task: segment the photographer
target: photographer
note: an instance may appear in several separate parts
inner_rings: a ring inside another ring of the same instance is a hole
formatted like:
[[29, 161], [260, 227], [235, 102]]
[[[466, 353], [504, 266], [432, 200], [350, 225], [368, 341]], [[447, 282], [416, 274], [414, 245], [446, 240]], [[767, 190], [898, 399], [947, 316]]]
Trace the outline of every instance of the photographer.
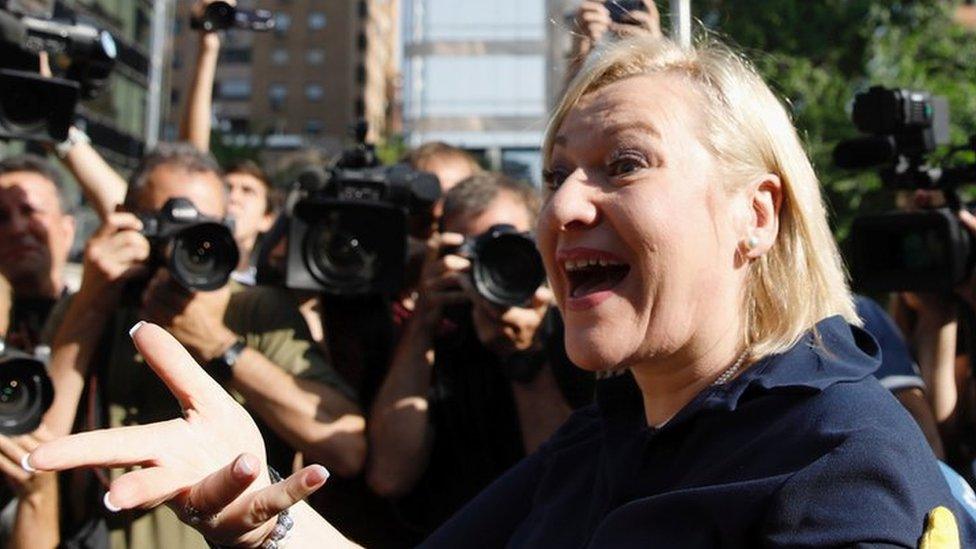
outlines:
[[[166, 326], [219, 380], [260, 419], [266, 435], [274, 435], [268, 446], [269, 460], [282, 470], [290, 470], [294, 449], [342, 475], [353, 475], [360, 469], [365, 452], [364, 421], [354, 401], [354, 393], [340, 380], [311, 341], [300, 316], [284, 292], [274, 288], [257, 288], [233, 292], [229, 286], [212, 291], [190, 291], [176, 284], [169, 269], [151, 270], [149, 263], [153, 251], [139, 216], [153, 215], [176, 196], [188, 199], [202, 214], [220, 220], [226, 213], [227, 190], [220, 172], [212, 158], [188, 145], [164, 145], [146, 157], [131, 179], [125, 205], [128, 212], [113, 214], [87, 244], [82, 286], [57, 320], [50, 372], [56, 388], [56, 398], [45, 421], [58, 434], [89, 429], [103, 423], [111, 426], [141, 424], [180, 416], [180, 407], [139, 363], [133, 347], [125, 338], [116, 337], [118, 324], [147, 319]], [[200, 537], [178, 523], [172, 514], [157, 513], [110, 522], [112, 546], [203, 546]], [[76, 410], [86, 388], [85, 413], [75, 422]]]
[[23, 155], [0, 160], [0, 272], [10, 283], [12, 290], [12, 306], [10, 322], [6, 340], [9, 345], [30, 352], [41, 342], [41, 331], [54, 305], [65, 293], [64, 273], [75, 232], [75, 224], [62, 195], [62, 182], [57, 172], [41, 158], [33, 155]]
[[[253, 161], [240, 161], [226, 167], [226, 178], [229, 189], [228, 213], [235, 221], [235, 239], [241, 252], [239, 265], [233, 276], [236, 282], [246, 285], [254, 285], [255, 271], [252, 265], [253, 256], [259, 236], [270, 228], [275, 216], [274, 189], [267, 174]], [[220, 32], [201, 28], [197, 59], [180, 128], [180, 138], [188, 142], [203, 152], [210, 152], [212, 109], [212, 96], [221, 41]], [[205, 0], [195, 4], [193, 12], [198, 19], [212, 0]], [[227, 3], [233, 6], [235, 2], [231, 1]]]
[[462, 243], [465, 237], [473, 237], [498, 224], [508, 224], [521, 232], [532, 228], [540, 201], [531, 188], [496, 173], [484, 173], [464, 180], [447, 193], [444, 201], [443, 232], [431, 238], [417, 305], [394, 354], [393, 362], [372, 408], [370, 429], [371, 455], [367, 478], [372, 488], [383, 496], [401, 499], [401, 514], [420, 534], [428, 534], [481, 489], [526, 454], [533, 452], [568, 416], [574, 404], [586, 399], [585, 389], [567, 394], [556, 380], [568, 362], [553, 363], [549, 352], [551, 334], [542, 334], [552, 300], [548, 288], [538, 288], [529, 306], [500, 308], [476, 294], [468, 277], [471, 260], [448, 252]]

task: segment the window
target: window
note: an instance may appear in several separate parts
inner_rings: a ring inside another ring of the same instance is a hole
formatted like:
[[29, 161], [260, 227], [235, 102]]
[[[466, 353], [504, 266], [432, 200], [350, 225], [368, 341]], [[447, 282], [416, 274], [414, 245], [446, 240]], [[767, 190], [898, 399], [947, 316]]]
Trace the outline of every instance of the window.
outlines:
[[250, 81], [245, 79], [228, 79], [219, 83], [219, 94], [221, 98], [228, 99], [246, 99], [250, 97], [252, 89]]
[[308, 135], [319, 135], [323, 132], [324, 124], [322, 120], [318, 119], [308, 119], [305, 124], [305, 133]]
[[275, 32], [280, 35], [286, 33], [290, 28], [291, 22], [291, 18], [289, 14], [283, 13], [276, 13], [274, 17], [275, 21]]
[[229, 63], [246, 64], [251, 62], [251, 52], [250, 48], [241, 48], [227, 48], [222, 50], [220, 54], [220, 61], [223, 63]]
[[276, 83], [270, 85], [268, 91], [269, 102], [272, 109], [276, 110], [281, 108], [287, 97], [287, 87], [283, 84]]
[[307, 84], [305, 87], [305, 94], [306, 98], [310, 101], [318, 101], [322, 99], [324, 95], [324, 90], [322, 86], [318, 84]]
[[273, 64], [278, 65], [284, 65], [288, 63], [289, 58], [289, 54], [288, 50], [281, 48], [274, 50], [271, 55], [271, 59]]
[[325, 53], [323, 49], [317, 48], [306, 51], [305, 58], [307, 64], [312, 65], [322, 65], [325, 61]]
[[309, 14], [308, 22], [308, 26], [310, 30], [320, 30], [325, 28], [327, 22], [326, 15], [321, 12], [313, 12]]

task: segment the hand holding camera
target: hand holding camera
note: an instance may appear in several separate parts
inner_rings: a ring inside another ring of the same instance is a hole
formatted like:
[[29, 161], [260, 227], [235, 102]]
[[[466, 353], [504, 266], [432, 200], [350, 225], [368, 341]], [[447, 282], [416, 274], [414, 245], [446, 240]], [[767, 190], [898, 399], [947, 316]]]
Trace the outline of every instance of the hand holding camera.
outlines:
[[576, 24], [587, 44], [587, 52], [609, 32], [619, 36], [626, 36], [636, 33], [648, 32], [655, 36], [661, 36], [660, 23], [660, 17], [655, 3], [651, 0], [608, 0], [604, 1], [584, 0], [577, 11], [576, 16]]
[[[482, 344], [503, 359], [510, 357], [513, 353], [532, 351], [538, 343], [537, 335], [554, 300], [552, 292], [548, 287], [538, 287], [530, 303], [525, 306], [514, 306], [502, 308], [477, 297], [472, 300], [474, 307], [472, 317], [477, 335]], [[471, 284], [465, 284], [466, 288], [471, 288]]]
[[139, 316], [162, 326], [189, 350], [196, 360], [205, 363], [220, 355], [237, 340], [237, 336], [225, 325], [223, 320], [230, 297], [229, 288], [225, 287], [212, 291], [190, 291], [175, 282], [168, 271], [160, 268], [149, 282], [142, 296], [143, 307]]
[[425, 327], [432, 331], [441, 320], [445, 306], [465, 304], [470, 299], [462, 287], [462, 279], [466, 278], [471, 265], [470, 260], [452, 253], [444, 253], [448, 250], [456, 250], [464, 241], [464, 236], [456, 233], [436, 233], [428, 241], [428, 253], [422, 271], [418, 300], [415, 313]]
[[150, 255], [150, 243], [140, 232], [143, 228], [142, 222], [134, 215], [127, 213], [113, 213], [88, 242], [84, 256], [84, 273], [79, 296], [86, 296], [104, 305], [105, 300], [114, 301], [120, 297], [126, 281], [145, 275], [149, 271], [146, 263]]

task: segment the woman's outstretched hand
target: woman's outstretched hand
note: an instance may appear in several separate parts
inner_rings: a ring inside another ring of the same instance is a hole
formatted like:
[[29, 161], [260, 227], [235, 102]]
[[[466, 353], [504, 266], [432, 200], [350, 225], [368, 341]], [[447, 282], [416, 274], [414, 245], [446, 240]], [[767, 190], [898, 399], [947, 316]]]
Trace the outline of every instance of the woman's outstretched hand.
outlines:
[[194, 361], [188, 352], [166, 331], [153, 324], [139, 323], [130, 333], [138, 350], [180, 403], [184, 411], [183, 418], [158, 423], [81, 433], [43, 444], [25, 458], [24, 467], [44, 471], [57, 471], [80, 467], [141, 467], [115, 479], [105, 499], [105, 505], [112, 511], [153, 507], [163, 503], [169, 504], [182, 520], [198, 529], [205, 537], [219, 544], [253, 547], [261, 544], [275, 526], [277, 515], [322, 486], [329, 473], [319, 465], [308, 466], [277, 484], [271, 484], [265, 461], [265, 447], [259, 431], [248, 413]]

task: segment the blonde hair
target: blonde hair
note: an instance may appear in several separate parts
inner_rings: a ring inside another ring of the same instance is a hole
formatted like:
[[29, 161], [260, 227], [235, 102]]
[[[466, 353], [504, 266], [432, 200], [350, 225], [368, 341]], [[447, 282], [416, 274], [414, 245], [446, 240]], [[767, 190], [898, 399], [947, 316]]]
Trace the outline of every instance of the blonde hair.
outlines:
[[827, 222], [827, 212], [815, 173], [786, 110], [747, 60], [710, 36], [700, 40], [695, 47], [684, 49], [669, 40], [641, 35], [605, 45], [593, 53], [569, 85], [552, 116], [543, 147], [545, 163], [549, 165], [554, 139], [565, 117], [584, 96], [617, 81], [634, 76], [663, 73], [681, 75], [693, 82], [702, 100], [704, 128], [703, 143], [725, 171], [730, 190], [772, 173], [781, 180], [783, 197], [779, 217], [779, 233], [771, 250], [752, 262], [743, 300], [746, 317], [742, 337], [752, 359], [786, 351], [820, 320], [831, 315], [842, 315], [847, 321], [859, 325], [839, 251]]

